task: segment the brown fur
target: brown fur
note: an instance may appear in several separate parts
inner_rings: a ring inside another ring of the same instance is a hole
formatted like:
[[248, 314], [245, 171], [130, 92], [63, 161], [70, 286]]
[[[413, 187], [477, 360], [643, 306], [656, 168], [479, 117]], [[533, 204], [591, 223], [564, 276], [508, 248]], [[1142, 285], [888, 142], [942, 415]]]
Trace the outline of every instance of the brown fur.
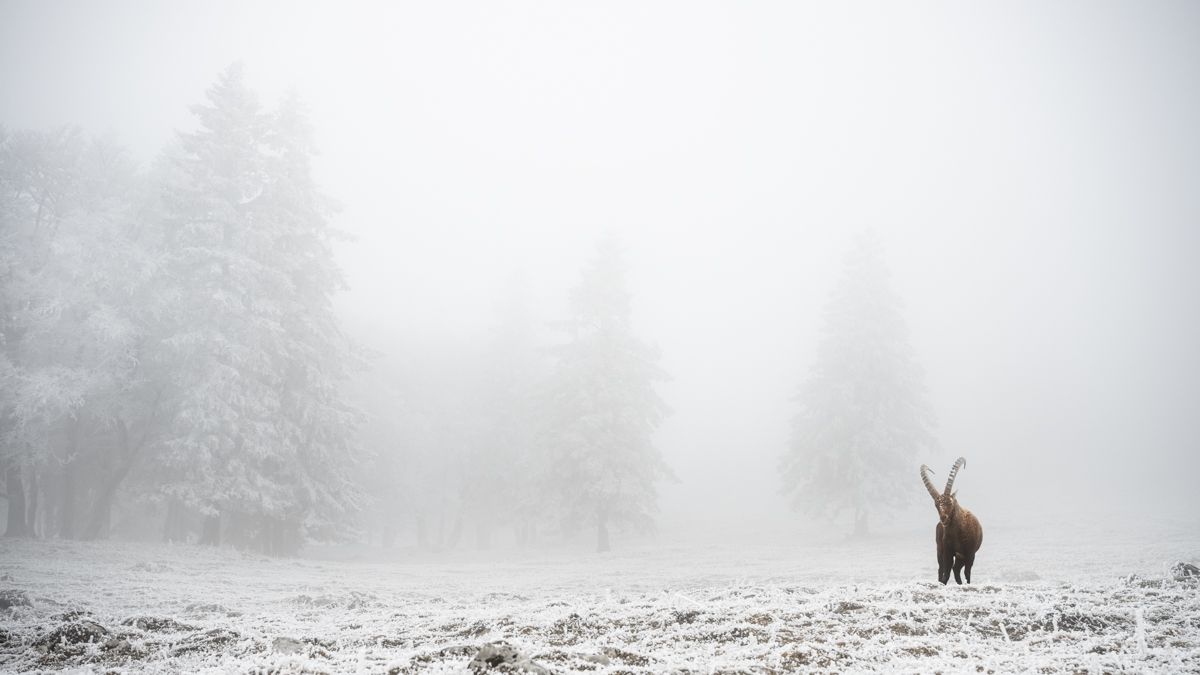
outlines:
[[961, 584], [960, 571], [964, 570], [967, 583], [971, 582], [971, 572], [976, 552], [980, 548], [983, 536], [982, 527], [977, 518], [969, 511], [958, 504], [956, 493], [951, 492], [954, 480], [959, 469], [965, 466], [965, 459], [960, 457], [954, 464], [945, 488], [940, 495], [934, 488], [928, 477], [929, 468], [923, 464], [920, 472], [923, 483], [933, 499], [939, 515], [939, 522], [934, 530], [939, 570], [938, 581], [946, 585], [952, 570], [957, 583]]

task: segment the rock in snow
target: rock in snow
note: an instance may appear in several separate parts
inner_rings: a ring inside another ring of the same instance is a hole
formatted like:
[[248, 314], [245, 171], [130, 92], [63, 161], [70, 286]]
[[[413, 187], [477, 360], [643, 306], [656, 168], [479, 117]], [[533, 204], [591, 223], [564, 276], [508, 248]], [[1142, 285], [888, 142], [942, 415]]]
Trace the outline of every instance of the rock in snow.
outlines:
[[36, 646], [52, 651], [85, 643], [101, 643], [109, 636], [109, 630], [94, 621], [84, 620], [64, 624], [44, 635], [35, 642]]
[[13, 589], [0, 590], [0, 610], [7, 609], [19, 606], [31, 606], [31, 603], [26, 593]]
[[272, 651], [276, 653], [285, 654], [296, 654], [303, 651], [304, 645], [300, 641], [287, 637], [276, 637], [272, 643]]
[[181, 623], [173, 619], [165, 617], [147, 616], [131, 617], [123, 621], [121, 625], [130, 626], [148, 632], [168, 632], [193, 631], [197, 629], [190, 625]]
[[1177, 562], [1171, 569], [1172, 577], [1178, 580], [1188, 577], [1196, 577], [1200, 578], [1200, 568], [1192, 564], [1181, 562]]
[[474, 673], [480, 673], [495, 670], [501, 672], [520, 672], [548, 674], [549, 670], [527, 658], [506, 642], [500, 641], [483, 644], [467, 667]]

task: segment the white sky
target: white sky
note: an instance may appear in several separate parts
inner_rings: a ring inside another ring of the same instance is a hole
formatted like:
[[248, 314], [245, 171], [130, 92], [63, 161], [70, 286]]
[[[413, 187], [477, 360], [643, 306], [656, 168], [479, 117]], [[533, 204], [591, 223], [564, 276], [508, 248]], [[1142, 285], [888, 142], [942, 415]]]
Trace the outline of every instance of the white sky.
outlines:
[[684, 482], [665, 491], [665, 514], [727, 512], [739, 517], [781, 512], [772, 468], [786, 441], [791, 395], [814, 356], [821, 309], [854, 231], [872, 226], [883, 241], [939, 418], [946, 457], [930, 458], [936, 468], [966, 454], [962, 493], [995, 509], [1038, 490], [1091, 497], [1088, 506], [1159, 506], [1156, 488], [1194, 508], [1200, 501], [1190, 483], [1200, 474], [1200, 300], [1200, 4], [1189, 2], [822, 3], [490, 2], [468, 3], [54, 2], [0, 1], [0, 122], [12, 129], [70, 124], [113, 134], [145, 161], [191, 120], [188, 110], [226, 65], [239, 59], [267, 105], [293, 85], [310, 104], [321, 150], [320, 182], [345, 207], [337, 224], [358, 238], [339, 252], [353, 290], [340, 300], [352, 330], [382, 350], [399, 334], [461, 337], [486, 330], [498, 286], [515, 271], [523, 273], [539, 316], [556, 318], [598, 233], [615, 229], [629, 249], [638, 333], [660, 345], [673, 380], [663, 391], [675, 412], [661, 431], [662, 448]]

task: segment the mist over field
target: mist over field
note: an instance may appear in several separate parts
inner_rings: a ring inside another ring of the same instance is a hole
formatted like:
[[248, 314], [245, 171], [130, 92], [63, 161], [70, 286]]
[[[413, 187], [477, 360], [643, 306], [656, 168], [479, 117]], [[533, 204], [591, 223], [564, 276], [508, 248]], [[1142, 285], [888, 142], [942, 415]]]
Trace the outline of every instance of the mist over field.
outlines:
[[0, 670], [390, 672], [514, 669], [564, 671], [1182, 671], [1200, 665], [1200, 413], [1200, 8], [1193, 3], [552, 3], [8, 2], [0, 3], [0, 473]]

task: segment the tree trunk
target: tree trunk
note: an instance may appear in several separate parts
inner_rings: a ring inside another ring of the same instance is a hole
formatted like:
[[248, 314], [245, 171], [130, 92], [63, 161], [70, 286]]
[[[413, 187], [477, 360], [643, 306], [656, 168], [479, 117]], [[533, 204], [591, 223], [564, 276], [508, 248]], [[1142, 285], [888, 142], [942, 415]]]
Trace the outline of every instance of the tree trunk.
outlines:
[[110, 527], [112, 502], [119, 487], [130, 472], [146, 440], [145, 435], [135, 448], [130, 446], [127, 425], [122, 421], [118, 421], [117, 427], [119, 446], [123, 455], [120, 465], [114, 470], [109, 472], [106, 480], [98, 492], [91, 517], [83, 535], [83, 539], [90, 540], [107, 537]]
[[429, 536], [426, 520], [423, 514], [419, 513], [416, 516], [417, 538], [418, 547], [422, 550], [429, 550], [430, 546]]
[[290, 536], [292, 529], [292, 525], [288, 520], [283, 518], [265, 517], [262, 535], [264, 542], [264, 552], [268, 555], [274, 557], [281, 557], [293, 555], [296, 550], [293, 546], [294, 538]]
[[864, 508], [858, 508], [855, 512], [855, 516], [854, 537], [865, 537], [868, 533], [868, 511]]
[[62, 479], [59, 484], [60, 492], [57, 496], [59, 514], [59, 536], [69, 539], [73, 539], [77, 536], [76, 513], [76, 494], [79, 489], [79, 461], [78, 452], [81, 422], [78, 417], [70, 422], [68, 433], [68, 444], [62, 472]]
[[489, 524], [481, 521], [476, 524], [476, 546], [478, 550], [489, 550], [491, 547], [491, 529]]
[[515, 527], [515, 534], [517, 543], [520, 548], [526, 548], [531, 547], [537, 544], [538, 536], [537, 524], [531, 519], [526, 519], [518, 522]]
[[263, 545], [262, 538], [256, 533], [250, 533], [256, 525], [258, 530], [262, 530], [261, 523], [251, 523], [252, 516], [247, 515], [237, 511], [226, 513], [223, 536], [226, 544], [238, 549], [246, 550], [257, 549], [262, 553]]
[[38, 532], [37, 523], [37, 519], [39, 515], [39, 493], [40, 487], [37, 478], [37, 471], [29, 471], [29, 484], [27, 492], [27, 505], [26, 512], [27, 526], [26, 531], [28, 536], [36, 537]]
[[272, 556], [282, 557], [289, 555], [288, 547], [286, 541], [287, 522], [283, 519], [273, 519], [272, 538]]
[[108, 482], [100, 491], [96, 499], [96, 503], [92, 509], [90, 518], [82, 536], [84, 540], [106, 539], [110, 531], [112, 498], [116, 488], [117, 481], [110, 478]]
[[164, 523], [163, 536], [164, 541], [168, 543], [185, 542], [187, 537], [186, 526], [182, 505], [174, 498], [168, 500], [167, 507], [167, 511]]
[[280, 555], [287, 556], [296, 556], [303, 546], [304, 540], [300, 524], [293, 520], [284, 519], [280, 521], [280, 534], [279, 538], [280, 546]]
[[219, 514], [206, 516], [203, 523], [201, 536], [198, 543], [202, 545], [216, 546], [220, 546], [220, 538], [221, 518]]
[[457, 546], [462, 537], [463, 523], [463, 519], [461, 514], [455, 516], [446, 539], [446, 550], [454, 550]]
[[597, 553], [605, 553], [611, 551], [607, 519], [607, 514], [605, 510], [601, 509], [598, 514], [597, 523]]
[[94, 507], [84, 539], [89, 540], [100, 540], [109, 538], [111, 533], [112, 521], [112, 501], [110, 497]]
[[77, 462], [72, 459], [65, 464], [63, 471], [62, 491], [60, 495], [59, 505], [60, 515], [60, 534], [63, 538], [72, 539], [76, 536], [75, 522], [77, 479]]
[[14, 464], [8, 468], [6, 478], [6, 486], [8, 503], [6, 532], [5, 537], [25, 537], [29, 536], [26, 523], [25, 494], [20, 467]]
[[267, 516], [261, 518], [261, 529], [259, 534], [261, 550], [268, 556], [275, 557], [279, 555], [278, 526], [275, 518]]

